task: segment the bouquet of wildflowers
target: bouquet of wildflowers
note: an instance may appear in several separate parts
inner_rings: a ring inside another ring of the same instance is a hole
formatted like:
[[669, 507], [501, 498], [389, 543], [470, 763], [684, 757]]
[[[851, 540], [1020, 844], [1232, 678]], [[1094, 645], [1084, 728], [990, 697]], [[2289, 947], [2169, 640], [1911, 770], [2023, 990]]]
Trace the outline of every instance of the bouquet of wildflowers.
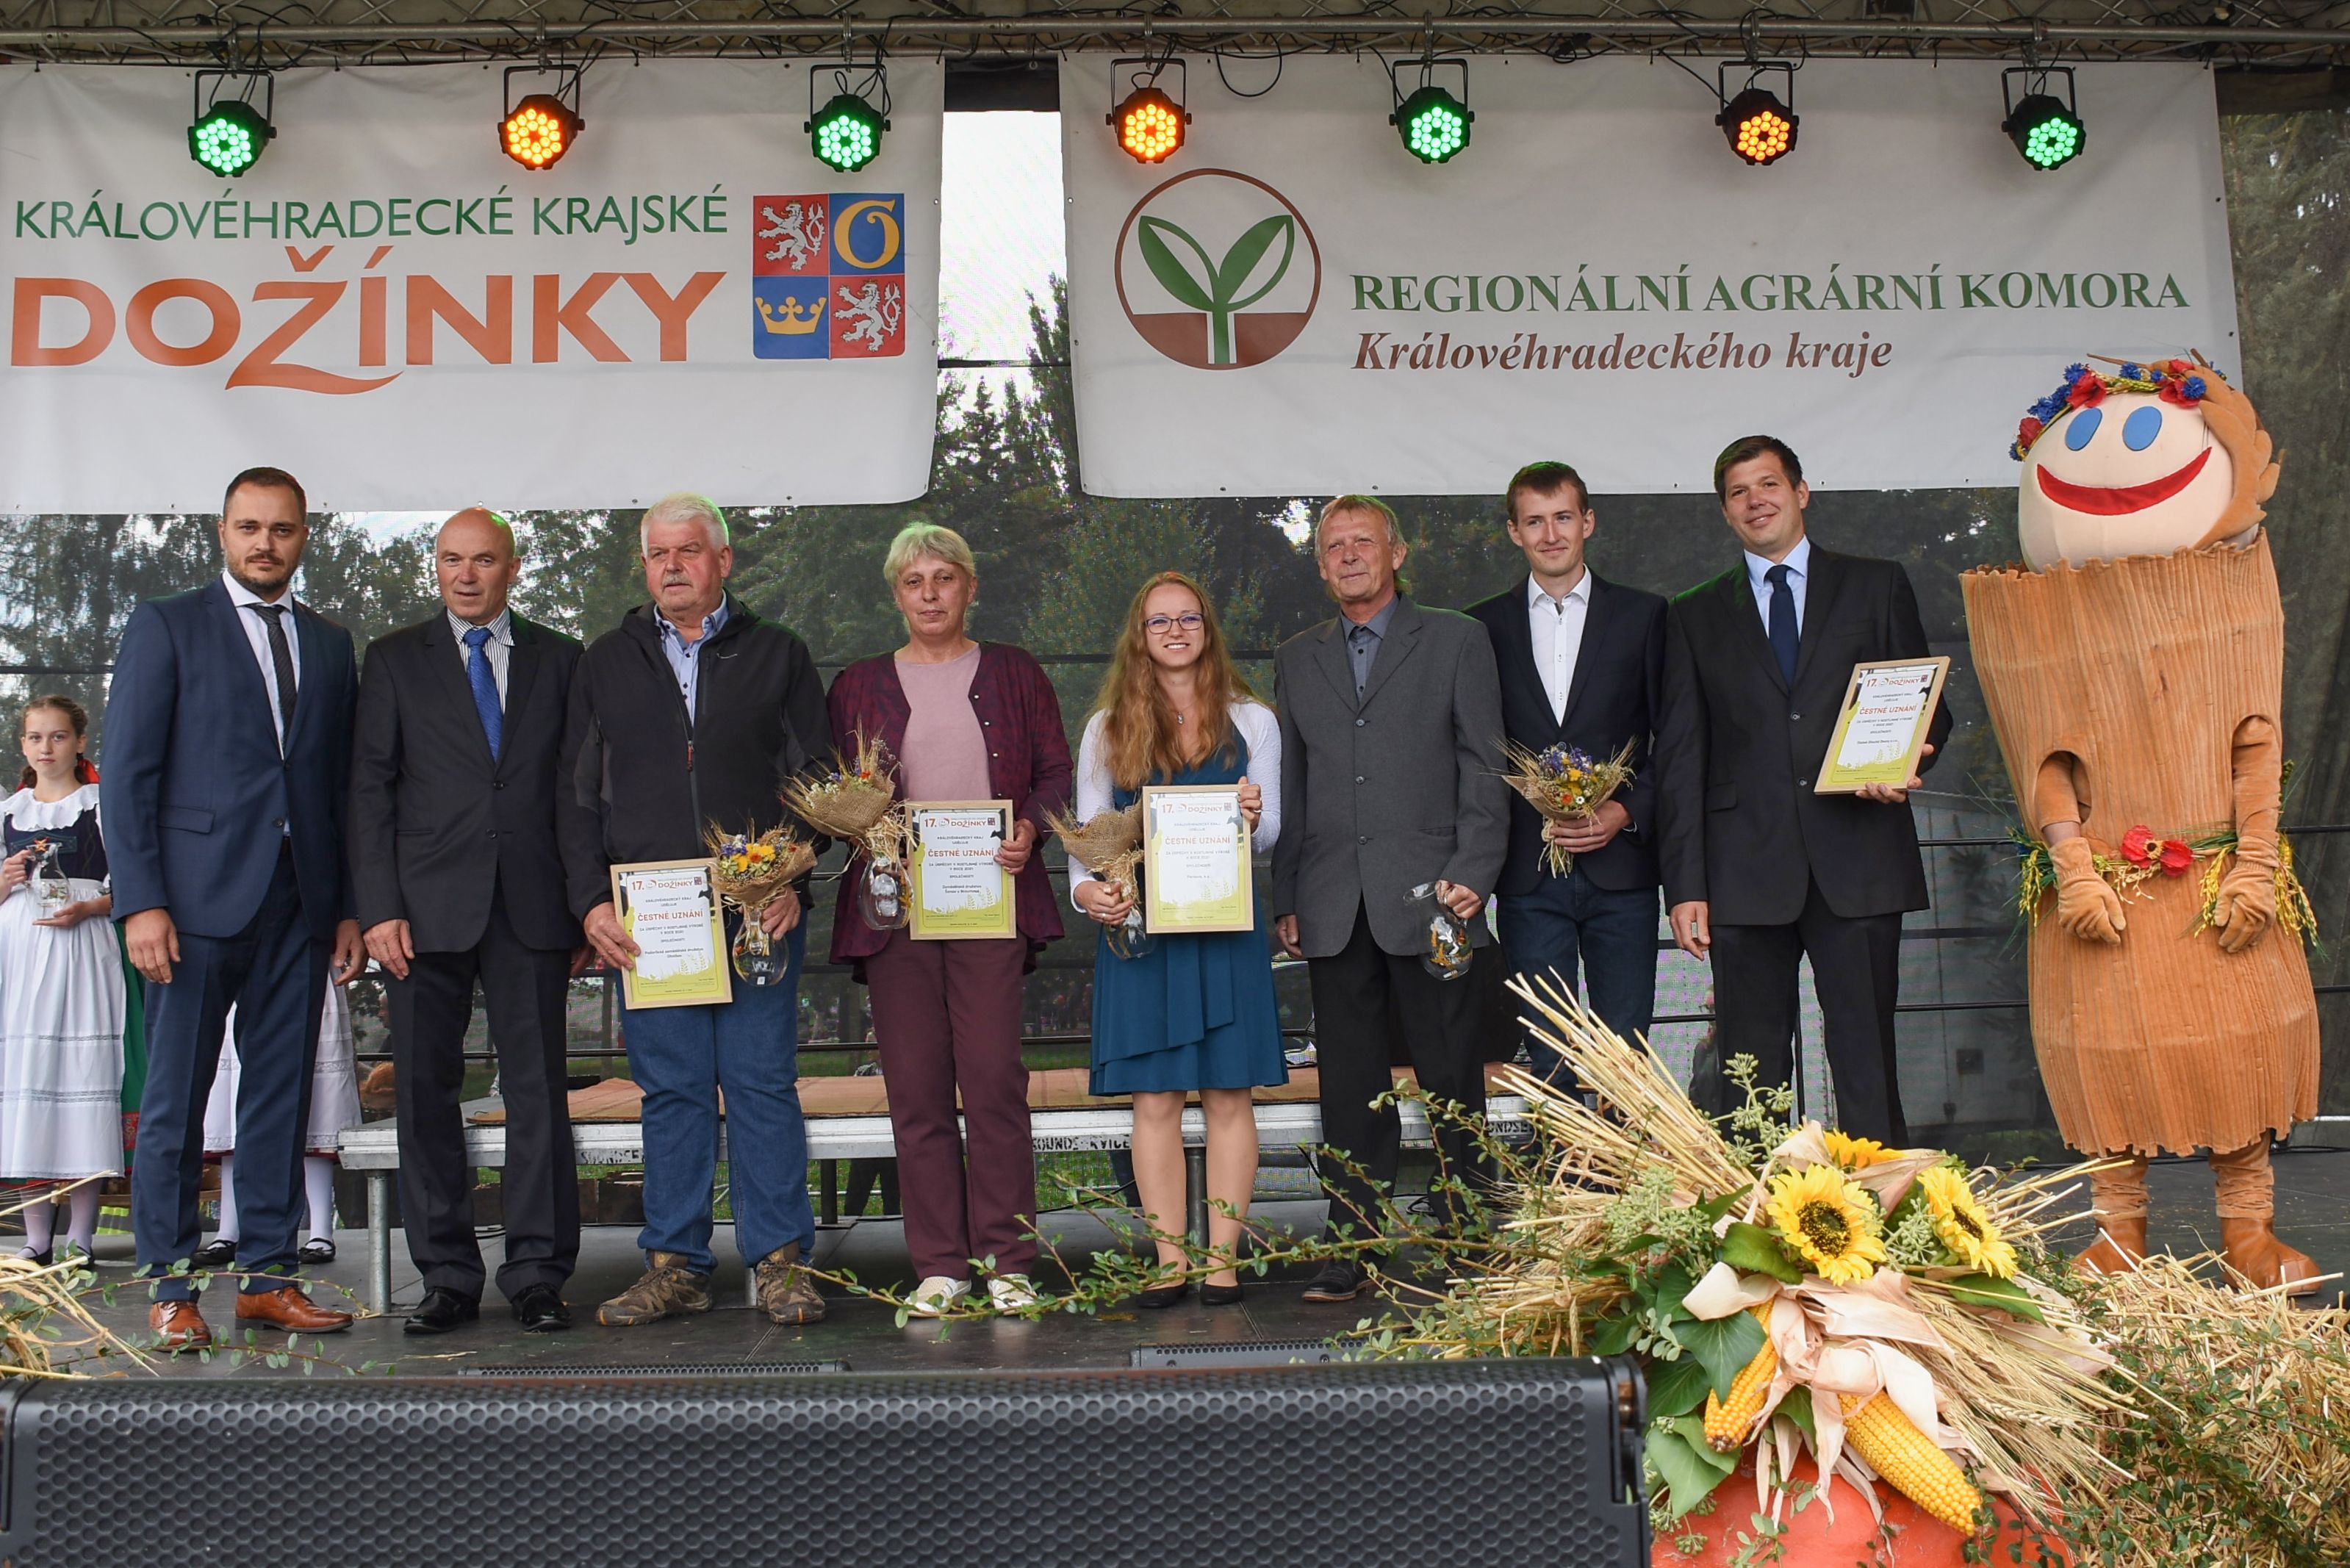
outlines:
[[[1564, 823], [1590, 816], [1635, 776], [1629, 763], [1632, 748], [1629, 741], [1612, 757], [1596, 758], [1579, 749], [1558, 743], [1538, 752], [1504, 741], [1505, 782], [1550, 823]], [[1565, 877], [1571, 869], [1574, 857], [1561, 846], [1545, 840], [1544, 863], [1553, 873]]]
[[705, 842], [713, 858], [712, 885], [729, 903], [754, 918], [764, 907], [814, 868], [816, 857], [810, 846], [782, 826], [758, 834], [727, 834], [713, 826], [706, 831]]

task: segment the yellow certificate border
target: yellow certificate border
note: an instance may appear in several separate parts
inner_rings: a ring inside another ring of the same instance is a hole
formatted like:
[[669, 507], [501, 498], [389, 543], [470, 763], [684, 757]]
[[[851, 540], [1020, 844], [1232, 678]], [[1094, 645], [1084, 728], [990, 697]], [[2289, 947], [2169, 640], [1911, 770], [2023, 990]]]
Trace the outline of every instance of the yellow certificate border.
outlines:
[[1146, 929], [1152, 934], [1207, 934], [1254, 929], [1255, 922], [1251, 836], [1243, 816], [1235, 842], [1238, 878], [1236, 894], [1216, 902], [1217, 914], [1185, 913], [1187, 907], [1163, 903], [1159, 892], [1163, 879], [1155, 875], [1156, 849], [1152, 831], [1154, 797], [1184, 794], [1221, 794], [1233, 798], [1237, 818], [1239, 784], [1225, 784], [1146, 786], [1142, 792], [1145, 857], [1142, 882]]
[[710, 884], [712, 943], [715, 968], [706, 975], [691, 975], [659, 981], [641, 981], [633, 968], [622, 971], [623, 1001], [629, 1010], [729, 1003], [732, 999], [731, 953], [725, 933], [722, 903], [714, 885], [713, 862], [707, 857], [616, 864], [608, 868], [614, 908], [623, 929], [633, 936], [633, 918], [623, 885], [625, 877], [632, 873], [699, 868]]
[[[1855, 664], [1814, 786], [1816, 794], [1848, 794], [1869, 784], [1887, 784], [1902, 788], [1914, 774], [1952, 661], [1945, 655], [1862, 662]], [[1907, 751], [1898, 761], [1840, 769], [1835, 764], [1856, 709], [1858, 687], [1864, 672], [1887, 669], [1921, 669], [1930, 666], [1934, 671], [1931, 686], [1915, 723]]]
[[1007, 799], [960, 801], [924, 801], [909, 803], [916, 843], [910, 857], [910, 938], [919, 940], [1002, 940], [1018, 936], [1015, 878], [1011, 872], [1000, 872], [1003, 896], [993, 910], [926, 915], [921, 893], [925, 851], [920, 836], [924, 814], [932, 811], [970, 811], [992, 808], [999, 814], [1006, 838], [1013, 830], [1014, 802]]

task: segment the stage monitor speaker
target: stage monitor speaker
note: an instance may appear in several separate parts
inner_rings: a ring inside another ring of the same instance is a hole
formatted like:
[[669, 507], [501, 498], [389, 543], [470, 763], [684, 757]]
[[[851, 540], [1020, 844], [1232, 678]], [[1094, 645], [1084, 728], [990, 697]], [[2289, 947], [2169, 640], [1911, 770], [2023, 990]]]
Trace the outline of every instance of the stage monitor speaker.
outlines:
[[10, 1568], [143, 1568], [143, 1564], [332, 1563], [368, 1568], [485, 1563], [499, 1568], [625, 1568], [649, 1563], [874, 1568], [983, 1556], [1051, 1568], [1341, 1563], [1356, 1568], [1472, 1562], [1573, 1568], [1646, 1568], [1649, 1545], [1638, 1451], [1644, 1392], [1627, 1365], [1587, 1359], [1499, 1359], [1221, 1371], [989, 1372], [712, 1379], [99, 1379], [16, 1383], [5, 1398], [0, 1558]]

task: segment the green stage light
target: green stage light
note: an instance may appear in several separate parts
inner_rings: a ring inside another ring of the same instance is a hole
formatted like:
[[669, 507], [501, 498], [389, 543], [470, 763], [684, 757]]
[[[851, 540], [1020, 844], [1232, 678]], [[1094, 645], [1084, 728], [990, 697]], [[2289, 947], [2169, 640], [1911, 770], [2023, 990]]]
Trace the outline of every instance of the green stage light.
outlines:
[[1465, 149], [1470, 140], [1473, 111], [1446, 89], [1433, 85], [1424, 85], [1403, 101], [1389, 117], [1408, 151], [1423, 163], [1442, 164]]
[[812, 152], [819, 161], [840, 172], [853, 172], [864, 168], [877, 157], [889, 122], [863, 98], [845, 90], [836, 95], [810, 117], [805, 127], [810, 136]]
[[2078, 156], [2085, 145], [2085, 126], [2077, 114], [2059, 99], [2048, 94], [2033, 94], [2017, 104], [2002, 127], [2024, 160], [2038, 171], [2054, 171]]
[[1773, 92], [1751, 86], [1725, 104], [1716, 119], [1732, 151], [1750, 165], [1762, 166], [1773, 163], [1792, 151], [1796, 140], [1800, 117]]
[[[191, 158], [216, 175], [224, 178], [241, 176], [252, 168], [275, 133], [269, 119], [269, 109], [274, 103], [274, 85], [265, 72], [200, 71], [196, 79], [194, 117], [187, 130]], [[241, 83], [241, 96], [222, 98], [219, 91], [232, 78]], [[264, 98], [260, 107], [250, 101], [257, 87]], [[209, 81], [213, 94], [208, 99], [204, 90]]]

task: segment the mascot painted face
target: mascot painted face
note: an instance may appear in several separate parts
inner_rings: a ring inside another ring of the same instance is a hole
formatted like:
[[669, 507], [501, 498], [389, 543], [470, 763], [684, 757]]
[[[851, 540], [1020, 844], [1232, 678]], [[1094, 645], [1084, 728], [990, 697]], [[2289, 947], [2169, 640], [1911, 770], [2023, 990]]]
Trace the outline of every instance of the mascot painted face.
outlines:
[[2024, 464], [2019, 496], [2018, 530], [2025, 560], [2033, 568], [2137, 556], [2164, 556], [2230, 539], [2248, 539], [2277, 480], [2269, 441], [2246, 400], [2208, 366], [2174, 359], [2144, 365], [2125, 363], [2110, 377], [2074, 364], [2058, 389], [2035, 405], [2021, 426], [2013, 452]]

